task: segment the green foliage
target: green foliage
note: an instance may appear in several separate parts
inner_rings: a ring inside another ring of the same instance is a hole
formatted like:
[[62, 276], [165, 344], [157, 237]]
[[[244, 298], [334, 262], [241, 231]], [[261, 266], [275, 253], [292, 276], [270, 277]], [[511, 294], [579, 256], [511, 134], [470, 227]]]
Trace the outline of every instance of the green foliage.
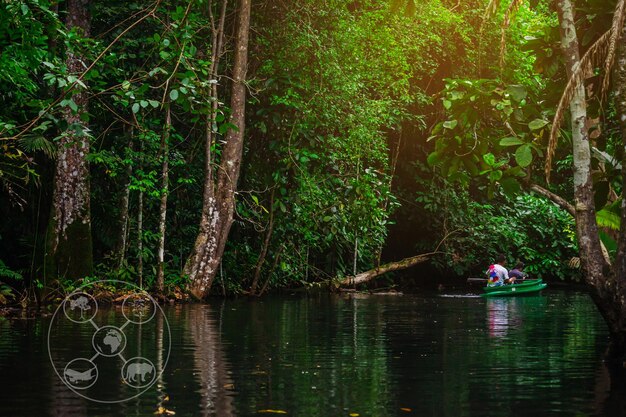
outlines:
[[435, 149], [428, 159], [429, 164], [438, 167], [441, 174], [467, 186], [472, 178], [480, 178], [488, 187], [488, 193], [492, 196], [498, 183], [502, 186], [505, 192], [512, 194], [519, 190], [519, 178], [527, 176], [527, 170], [536, 158], [543, 156], [543, 140], [549, 129], [548, 113], [539, 106], [536, 99], [529, 96], [529, 89], [521, 85], [502, 86], [495, 80], [447, 80], [442, 100], [448, 119], [437, 124], [432, 131], [431, 140], [435, 140]]
[[[482, 22], [485, 1], [303, 0], [296, 5], [279, 1], [253, 7], [244, 156], [238, 187], [235, 221], [215, 287], [215, 292], [239, 293], [248, 289], [268, 236], [267, 252], [261, 266], [261, 284], [271, 288], [299, 285], [352, 273], [371, 268], [379, 262], [393, 224], [421, 212], [418, 228], [428, 231], [418, 249], [432, 249], [444, 231], [464, 226], [465, 234], [447, 244], [448, 257], [438, 265], [443, 271], [454, 269], [460, 274], [481, 269], [506, 241], [506, 251], [524, 259], [539, 274], [561, 274], [555, 264], [571, 254], [571, 225], [551, 205], [529, 196], [509, 201], [499, 194], [518, 195], [525, 180], [539, 167], [557, 88], [564, 80], [558, 56], [558, 25], [545, 2], [521, 8], [511, 26], [504, 69], [497, 68], [499, 22]], [[226, 132], [234, 127], [229, 120], [230, 69], [233, 61], [232, 38], [228, 36], [216, 79], [212, 79], [211, 24], [219, 15], [219, 2], [136, 1], [92, 3], [92, 37], [63, 29], [64, 4], [41, 0], [11, 1], [0, 7], [0, 97], [5, 105], [0, 110], [0, 183], [30, 210], [14, 215], [20, 222], [2, 226], [14, 236], [33, 236], [28, 248], [21, 248], [20, 262], [34, 265], [31, 281], [35, 286], [42, 270], [26, 259], [38, 251], [44, 223], [49, 201], [51, 196], [56, 142], [67, 132], [90, 139], [91, 214], [97, 274], [130, 282], [139, 280], [138, 259], [143, 260], [143, 283], [151, 286], [155, 273], [163, 162], [169, 162], [169, 193], [166, 235], [166, 286], [183, 286], [180, 272], [196, 236], [202, 204], [207, 131], [214, 137], [210, 147], [213, 176], [219, 164]], [[598, 143], [595, 162], [598, 198], [605, 203], [616, 193], [617, 163], [607, 156], [616, 156], [616, 140]], [[69, 73], [64, 62], [68, 52], [79, 53], [93, 68], [81, 77]], [[565, 157], [556, 164], [561, 187], [566, 187], [572, 165]], [[88, 112], [80, 108], [74, 93], [88, 89], [90, 100]], [[236, 4], [229, 1], [226, 26], [229, 35], [235, 26]], [[68, 112], [83, 114], [81, 122], [68, 127], [63, 116]], [[416, 186], [413, 169], [427, 161], [436, 170], [422, 171]], [[217, 87], [218, 111], [213, 114], [213, 87]], [[537, 209], [536, 231], [527, 208]], [[461, 186], [442, 185], [440, 175]], [[410, 205], [418, 187], [418, 208]], [[16, 245], [4, 235], [3, 248]], [[171, 127], [165, 131], [167, 113], [171, 114]], [[492, 195], [496, 200], [484, 203], [483, 195]], [[119, 242], [126, 241], [122, 258]], [[616, 219], [604, 216], [607, 225]]]
[[500, 253], [505, 253], [511, 269], [517, 260], [523, 261], [526, 265], [525, 271], [534, 277], [568, 279], [577, 275], [577, 271], [570, 269], [568, 265], [570, 258], [576, 256], [577, 250], [573, 234], [574, 224], [570, 215], [543, 198], [530, 195], [520, 195], [510, 198], [498, 193], [488, 202], [476, 202], [467, 191], [440, 179], [419, 193], [416, 200], [423, 208], [424, 216], [430, 219], [429, 233], [441, 235], [443, 229], [453, 233], [450, 238], [443, 243], [444, 256], [435, 261], [442, 271], [451, 271], [460, 276], [475, 275], [479, 277]]
[[[14, 288], [5, 283], [0, 280], [0, 305], [7, 304], [10, 300], [14, 300], [16, 296]], [[14, 281], [23, 281], [23, 276], [19, 273], [8, 268], [4, 262], [0, 259], [0, 278], [7, 278]]]
[[23, 280], [23, 276], [19, 273], [10, 269], [1, 259], [0, 261], [0, 277], [7, 278], [14, 280], [19, 281]]

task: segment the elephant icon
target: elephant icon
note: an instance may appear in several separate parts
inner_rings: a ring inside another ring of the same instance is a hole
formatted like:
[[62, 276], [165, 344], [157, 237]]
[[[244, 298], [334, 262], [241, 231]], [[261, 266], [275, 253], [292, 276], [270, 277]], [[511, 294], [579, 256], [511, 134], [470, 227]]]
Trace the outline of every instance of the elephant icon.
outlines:
[[[146, 382], [147, 374], [154, 375], [154, 367], [152, 364], [145, 362], [138, 362], [136, 363], [132, 363], [127, 366], [125, 375], [124, 379], [129, 383], [142, 383]], [[148, 383], [150, 380], [148, 378]]]

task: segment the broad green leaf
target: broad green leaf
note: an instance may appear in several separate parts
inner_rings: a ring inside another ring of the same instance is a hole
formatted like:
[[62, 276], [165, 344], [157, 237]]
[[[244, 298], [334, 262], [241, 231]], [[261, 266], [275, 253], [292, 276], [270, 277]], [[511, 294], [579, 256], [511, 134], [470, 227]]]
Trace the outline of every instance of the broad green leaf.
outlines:
[[179, 95], [178, 90], [174, 89], [172, 90], [171, 90], [169, 95], [171, 100], [174, 101], [176, 101]]
[[134, 103], [132, 107], [133, 114], [134, 113], [138, 113], [140, 109], [140, 107], [139, 103]]
[[546, 126], [549, 122], [545, 120], [541, 119], [535, 119], [529, 123], [528, 126], [531, 130], [537, 130], [541, 129]]
[[439, 155], [437, 152], [433, 152], [428, 156], [427, 161], [429, 165], [433, 166], [437, 164], [439, 160]]
[[450, 120], [443, 123], [443, 127], [447, 129], [454, 129], [458, 124], [457, 120]]
[[448, 110], [450, 109], [452, 104], [451, 101], [447, 100], [443, 100], [443, 104], [444, 108]]
[[488, 154], [483, 155], [483, 159], [486, 164], [490, 166], [493, 166], [495, 163], [495, 157], [492, 153], [488, 153]]
[[503, 174], [501, 170], [495, 170], [490, 172], [489, 177], [490, 181], [494, 182], [499, 180], [501, 179]]
[[504, 147], [511, 146], [516, 146], [523, 145], [525, 142], [518, 138], [514, 137], [504, 137], [500, 142], [500, 146], [506, 146]]
[[527, 167], [531, 164], [533, 159], [532, 155], [532, 151], [530, 145], [526, 144], [521, 146], [516, 150], [515, 154], [515, 158], [519, 166], [523, 167]]

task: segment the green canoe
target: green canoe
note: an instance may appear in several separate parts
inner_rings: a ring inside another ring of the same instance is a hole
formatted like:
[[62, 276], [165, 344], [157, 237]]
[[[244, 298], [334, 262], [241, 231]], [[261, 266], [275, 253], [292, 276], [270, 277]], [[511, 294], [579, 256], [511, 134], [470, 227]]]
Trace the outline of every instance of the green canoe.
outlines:
[[534, 279], [530, 280], [526, 280], [518, 284], [506, 285], [500, 286], [484, 287], [484, 293], [480, 295], [484, 297], [509, 296], [513, 296], [538, 292], [547, 287], [547, 284], [543, 283], [541, 279]]

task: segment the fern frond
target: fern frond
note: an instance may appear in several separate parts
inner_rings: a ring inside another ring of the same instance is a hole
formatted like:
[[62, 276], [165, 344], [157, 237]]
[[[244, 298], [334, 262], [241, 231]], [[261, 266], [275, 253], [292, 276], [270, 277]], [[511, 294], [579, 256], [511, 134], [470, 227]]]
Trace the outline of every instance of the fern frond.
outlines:
[[35, 135], [25, 135], [18, 139], [18, 145], [21, 149], [27, 153], [32, 153], [40, 151], [44, 153], [48, 158], [54, 159], [56, 155], [56, 148], [55, 144], [41, 135], [33, 134]]

